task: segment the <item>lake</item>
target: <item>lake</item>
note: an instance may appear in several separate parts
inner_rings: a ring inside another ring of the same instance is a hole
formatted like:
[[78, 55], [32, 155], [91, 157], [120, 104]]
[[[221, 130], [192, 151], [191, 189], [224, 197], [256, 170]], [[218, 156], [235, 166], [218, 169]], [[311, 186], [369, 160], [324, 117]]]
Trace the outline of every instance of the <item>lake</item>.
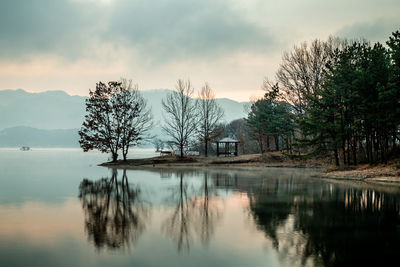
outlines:
[[[24, 152], [14, 149], [0, 149], [0, 266], [332, 266], [374, 264], [397, 261], [400, 248], [400, 189], [393, 185], [386, 186], [321, 180], [314, 177], [316, 170], [288, 168], [266, 168], [262, 171], [220, 170], [216, 169], [119, 170], [96, 166], [107, 159], [107, 155], [94, 152], [84, 153], [77, 149], [36, 149]], [[154, 155], [153, 150], [137, 149], [131, 153], [130, 157], [145, 157]]]

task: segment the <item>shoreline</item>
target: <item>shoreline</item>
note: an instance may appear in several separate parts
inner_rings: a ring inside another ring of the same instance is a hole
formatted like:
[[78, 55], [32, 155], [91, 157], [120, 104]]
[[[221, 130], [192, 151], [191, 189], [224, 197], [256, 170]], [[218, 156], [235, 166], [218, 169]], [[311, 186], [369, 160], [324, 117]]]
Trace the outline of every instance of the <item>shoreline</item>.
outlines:
[[326, 162], [314, 160], [293, 160], [278, 152], [271, 152], [263, 154], [256, 154], [242, 155], [235, 157], [217, 157], [213, 156], [209, 157], [195, 156], [181, 159], [174, 156], [163, 156], [139, 159], [129, 159], [126, 161], [120, 160], [116, 162], [106, 162], [98, 165], [103, 167], [125, 169], [156, 170], [190, 169], [195, 170], [203, 169], [212, 170], [226, 170], [251, 171], [264, 171], [270, 168], [294, 168], [313, 169], [317, 170], [317, 174], [312, 174], [313, 178], [317, 178], [326, 180], [362, 182], [377, 184], [384, 184], [400, 186], [400, 165], [398, 161], [393, 161], [385, 165], [381, 164], [375, 166], [363, 165], [342, 169], [335, 167]]
[[394, 184], [400, 185], [400, 166], [398, 160], [392, 161], [387, 164], [381, 164], [373, 165], [363, 164], [353, 167], [346, 169], [335, 168], [333, 169], [329, 169], [322, 174], [322, 178], [337, 180], [347, 180], [365, 182], [381, 183]]
[[202, 168], [225, 169], [250, 169], [248, 170], [271, 168], [312, 168], [325, 169], [327, 166], [318, 162], [311, 162], [295, 160], [288, 160], [280, 152], [273, 152], [260, 155], [262, 154], [254, 154], [242, 155], [234, 157], [218, 157], [212, 156], [208, 157], [198, 156], [186, 157], [182, 159], [174, 156], [161, 156], [148, 158], [134, 159], [128, 159], [127, 161], [119, 160], [116, 162], [106, 162], [98, 165], [101, 166], [115, 168], [139, 169], [148, 168]]

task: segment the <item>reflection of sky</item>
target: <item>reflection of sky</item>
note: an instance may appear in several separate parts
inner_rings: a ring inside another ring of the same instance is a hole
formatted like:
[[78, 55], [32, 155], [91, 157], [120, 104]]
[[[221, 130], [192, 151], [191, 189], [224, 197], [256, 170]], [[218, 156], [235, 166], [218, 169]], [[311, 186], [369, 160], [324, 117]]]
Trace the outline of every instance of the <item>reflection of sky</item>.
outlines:
[[[174, 207], [166, 208], [154, 207], [145, 231], [139, 239], [138, 243], [132, 247], [116, 251], [97, 251], [86, 239], [83, 222], [84, 222], [83, 212], [77, 199], [69, 199], [62, 203], [52, 204], [48, 203], [26, 202], [21, 205], [0, 205], [0, 265], [10, 265], [29, 264], [29, 266], [51, 265], [64, 266], [121, 266], [135, 265], [146, 266], [175, 265], [190, 266], [243, 266], [251, 262], [251, 266], [260, 266], [268, 263], [274, 265], [278, 264], [274, 250], [265, 251], [266, 242], [263, 234], [258, 231], [243, 211], [247, 205], [247, 196], [239, 193], [232, 195], [224, 201], [223, 215], [210, 244], [205, 248], [194, 231], [192, 231], [190, 251], [178, 252], [174, 243], [166, 234], [161, 231], [164, 221], [173, 211]], [[17, 253], [25, 256], [18, 258]]]
[[[97, 166], [97, 164], [107, 161], [108, 155], [95, 152], [82, 153], [80, 149], [41, 149], [35, 148], [31, 151], [23, 152], [15, 148], [13, 149], [0, 149], [0, 203], [21, 203], [27, 201], [58, 202], [63, 202], [66, 198], [77, 197], [79, 184], [83, 178], [98, 179], [109, 176], [107, 168]], [[153, 150], [145, 150], [145, 155], [153, 155]], [[136, 150], [132, 150], [132, 156], [138, 156]]]
[[[353, 235], [353, 229], [361, 229], [368, 234], [368, 242], [393, 236], [391, 245], [398, 243], [397, 232], [388, 232], [382, 237], [377, 229], [399, 229], [394, 218], [398, 215], [398, 201], [399, 189], [391, 185], [389, 193], [382, 193], [367, 186], [362, 189], [343, 184], [326, 183], [318, 179], [311, 179], [309, 169], [269, 168], [262, 172], [243, 173], [230, 170], [219, 172], [209, 170], [206, 174], [201, 171], [154, 171], [130, 170], [126, 172], [131, 188], [138, 188], [140, 192], [136, 205], [143, 205], [148, 215], [140, 217], [144, 222], [144, 229], [138, 236], [138, 240], [116, 249], [97, 249], [85, 226], [88, 217], [79, 198], [79, 186], [84, 178], [94, 182], [106, 178], [111, 179], [111, 170], [95, 165], [105, 160], [107, 156], [97, 153], [85, 153], [72, 149], [62, 150], [48, 149], [23, 152], [17, 150], [1, 149], [0, 154], [0, 266], [111, 266], [158, 266], [163, 265], [180, 266], [301, 266], [301, 257], [313, 235], [319, 247], [321, 240], [329, 245], [330, 228], [335, 220], [337, 229], [343, 229], [341, 235]], [[186, 223], [188, 248], [178, 249], [180, 222]], [[376, 224], [375, 213], [385, 217], [387, 225]], [[186, 194], [181, 207], [180, 188], [181, 174], [183, 190]], [[175, 219], [179, 224], [175, 227], [169, 228], [165, 226]], [[305, 263], [312, 265], [315, 255], [305, 258]], [[118, 180], [122, 181], [123, 171], [118, 170]], [[347, 224], [347, 218], [352, 218], [353, 224]], [[207, 176], [208, 191], [204, 187]], [[206, 204], [205, 192], [209, 193]], [[318, 220], [317, 228], [312, 224]], [[318, 229], [329, 229], [324, 232]]]
[[64, 200], [66, 202], [53, 204], [40, 202], [28, 202], [18, 205], [8, 204], [4, 205], [0, 205], [0, 216], [1, 220], [0, 235], [2, 239], [12, 239], [18, 236], [23, 236], [25, 240], [43, 245], [51, 245], [58, 242], [58, 238], [67, 237], [76, 239], [80, 239], [83, 234], [82, 224], [83, 218], [82, 210], [80, 204], [76, 198]]
[[[98, 251], [88, 239], [84, 224], [85, 218], [78, 196], [80, 182], [85, 178], [95, 181], [110, 176], [111, 170], [95, 165], [104, 160], [105, 156], [97, 153], [86, 154], [72, 150], [34, 150], [27, 153], [13, 150], [2, 150], [0, 152], [0, 160], [2, 164], [0, 179], [0, 265], [20, 265], [41, 266], [46, 265], [69, 266], [92, 266], [129, 265], [133, 264], [158, 266], [162, 264], [207, 266], [216, 265], [242, 266], [250, 262], [255, 266], [267, 262], [276, 263], [273, 250], [266, 252], [264, 235], [259, 232], [244, 211], [248, 206], [247, 195], [224, 189], [217, 189], [210, 192], [209, 205], [219, 209], [219, 217], [212, 234], [210, 242], [206, 245], [202, 242], [198, 223], [200, 222], [199, 211], [195, 210], [190, 212], [190, 250], [178, 252], [174, 239], [163, 230], [166, 221], [175, 211], [177, 187], [179, 187], [180, 175], [174, 173], [161, 176], [159, 172], [135, 171], [127, 171], [129, 182], [134, 185], [140, 185], [141, 199], [146, 206], [151, 208], [143, 233], [136, 244], [114, 251], [104, 250]], [[188, 199], [200, 207], [204, 204], [204, 199], [201, 195], [204, 178], [201, 173], [185, 175], [183, 182], [187, 189]], [[118, 178], [121, 179], [122, 171], [118, 171]]]

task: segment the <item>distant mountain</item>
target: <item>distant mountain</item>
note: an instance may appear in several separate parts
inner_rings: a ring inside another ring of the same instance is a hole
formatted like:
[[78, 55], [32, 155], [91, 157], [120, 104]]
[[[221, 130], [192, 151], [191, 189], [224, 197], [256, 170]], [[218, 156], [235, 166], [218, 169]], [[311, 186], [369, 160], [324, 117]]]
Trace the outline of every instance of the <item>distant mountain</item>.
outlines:
[[[224, 123], [237, 119], [242, 118], [247, 116], [247, 113], [245, 112], [247, 105], [248, 107], [249, 102], [238, 102], [230, 99], [224, 98], [217, 98], [216, 101], [221, 106], [224, 111], [225, 115], [223, 119]], [[167, 94], [172, 91], [168, 89], [154, 89], [156, 90], [145, 91], [141, 91], [143, 95], [147, 100], [149, 105], [151, 106], [155, 121], [163, 121], [163, 112], [161, 104], [162, 99], [165, 99]]]
[[[18, 90], [0, 90], [0, 146], [17, 146], [26, 145], [33, 146], [37, 144], [43, 144], [40, 146], [59, 146], [59, 144], [64, 144], [69, 147], [74, 142], [78, 145], [76, 142], [77, 138], [77, 130], [81, 127], [85, 114], [85, 101], [86, 97], [69, 95], [63, 91], [50, 91], [39, 93], [30, 93], [18, 88]], [[148, 91], [141, 91], [152, 110], [154, 118], [154, 127], [151, 133], [153, 135], [162, 136], [161, 126], [163, 119], [163, 114], [161, 102], [171, 90], [165, 89], [157, 89]], [[217, 103], [221, 105], [225, 113], [223, 121], [227, 122], [247, 116], [245, 110], [248, 102], [239, 102], [224, 98], [217, 99]], [[58, 130], [56, 131], [42, 131], [38, 129], [47, 130]], [[48, 143], [45, 142], [46, 138], [48, 138]], [[26, 141], [26, 144], [21, 144]]]
[[[71, 96], [63, 91], [50, 91], [39, 93], [30, 93], [18, 88], [18, 90], [0, 90], [0, 130], [23, 125], [40, 129], [63, 129], [80, 128], [85, 114], [85, 101], [86, 97], [78, 96]], [[245, 106], [249, 103], [245, 102], [239, 102], [224, 98], [216, 100], [225, 111], [224, 121], [229, 122], [235, 119], [245, 117]], [[147, 100], [152, 109], [155, 122], [163, 121], [161, 101], [170, 90], [166, 89], [157, 89], [159, 90], [142, 91], [143, 95]]]
[[19, 147], [23, 146], [38, 147], [79, 147], [78, 139], [79, 141], [78, 129], [56, 130], [44, 130], [23, 126], [18, 127], [8, 128], [0, 131], [0, 147]]
[[40, 93], [29, 93], [20, 89], [18, 90], [0, 90], [0, 130], [7, 128], [19, 126], [27, 126], [42, 129], [64, 129], [79, 128], [84, 117], [85, 110], [84, 97], [76, 96], [71, 96], [62, 91], [51, 91]]

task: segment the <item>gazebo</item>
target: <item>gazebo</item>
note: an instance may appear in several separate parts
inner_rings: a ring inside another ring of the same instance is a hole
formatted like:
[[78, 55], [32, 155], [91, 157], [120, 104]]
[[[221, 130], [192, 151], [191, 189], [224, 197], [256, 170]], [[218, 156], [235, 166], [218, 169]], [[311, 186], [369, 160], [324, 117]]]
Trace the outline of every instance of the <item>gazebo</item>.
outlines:
[[[230, 155], [237, 156], [238, 154], [238, 145], [239, 141], [235, 139], [226, 137], [220, 140], [216, 141], [217, 149], [217, 157], [220, 155]], [[234, 151], [231, 151], [231, 146], [234, 145]], [[224, 146], [220, 147], [220, 144], [224, 144]]]

